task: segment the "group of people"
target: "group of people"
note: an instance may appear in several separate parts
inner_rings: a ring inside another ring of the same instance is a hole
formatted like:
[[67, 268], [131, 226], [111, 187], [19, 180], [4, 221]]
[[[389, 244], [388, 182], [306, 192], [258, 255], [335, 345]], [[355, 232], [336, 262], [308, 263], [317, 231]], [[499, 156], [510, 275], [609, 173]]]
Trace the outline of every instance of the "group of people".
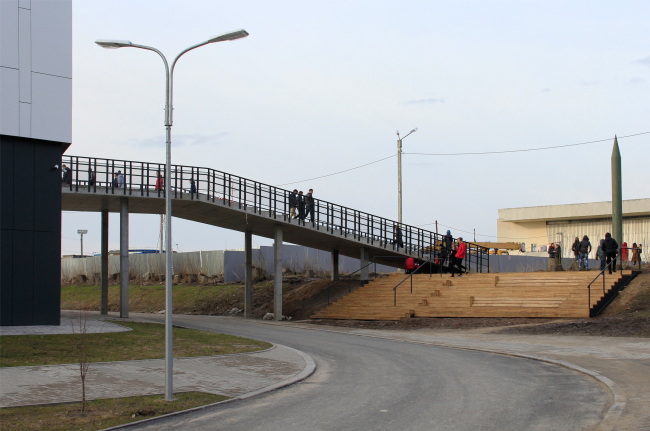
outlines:
[[[619, 253], [619, 245], [609, 232], [605, 234], [605, 238], [600, 240], [596, 252], [596, 259], [600, 260], [600, 269], [602, 271], [608, 268], [609, 274], [616, 272], [617, 260]], [[579, 270], [589, 270], [588, 257], [592, 250], [592, 246], [587, 235], [584, 235], [582, 240], [576, 237], [571, 249], [574, 254], [577, 265]], [[631, 248], [632, 252], [632, 264], [638, 263], [640, 266], [641, 258], [641, 246], [634, 243]], [[622, 263], [627, 261], [629, 248], [625, 241], [620, 248], [620, 251]], [[551, 248], [549, 248], [549, 256], [554, 257], [551, 253]], [[557, 254], [557, 248], [552, 253]]]
[[314, 219], [314, 213], [315, 205], [314, 207], [313, 189], [309, 189], [309, 191], [306, 195], [301, 191], [294, 189], [289, 195], [289, 202], [290, 218], [304, 220], [309, 216], [312, 223]]

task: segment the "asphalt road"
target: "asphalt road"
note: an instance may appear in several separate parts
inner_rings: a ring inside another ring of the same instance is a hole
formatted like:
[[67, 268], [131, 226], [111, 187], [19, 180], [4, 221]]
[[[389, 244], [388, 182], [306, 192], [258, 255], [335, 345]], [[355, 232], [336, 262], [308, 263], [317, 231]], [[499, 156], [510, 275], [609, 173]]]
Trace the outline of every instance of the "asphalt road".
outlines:
[[[304, 351], [315, 360], [318, 369], [311, 377], [289, 387], [259, 396], [141, 425], [135, 429], [152, 430], [340, 430], [577, 430], [595, 428], [612, 401], [606, 388], [590, 377], [561, 367], [530, 360], [493, 354], [451, 349], [250, 321], [242, 319], [201, 316], [174, 316], [175, 323], [196, 328], [258, 339], [285, 345]], [[162, 316], [146, 316], [162, 320]]]

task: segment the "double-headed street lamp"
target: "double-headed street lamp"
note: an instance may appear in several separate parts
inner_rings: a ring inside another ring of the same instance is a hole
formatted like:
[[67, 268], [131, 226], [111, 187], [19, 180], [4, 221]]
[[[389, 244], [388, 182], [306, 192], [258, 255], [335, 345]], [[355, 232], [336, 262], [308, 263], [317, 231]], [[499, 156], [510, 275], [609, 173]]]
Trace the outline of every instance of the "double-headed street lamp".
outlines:
[[172, 63], [170, 71], [166, 57], [158, 49], [147, 46], [134, 44], [129, 41], [121, 40], [98, 40], [94, 42], [104, 48], [113, 49], [125, 47], [133, 47], [153, 51], [160, 55], [164, 63], [166, 74], [165, 120], [166, 134], [166, 158], [165, 185], [166, 220], [166, 252], [165, 293], [165, 400], [173, 401], [173, 349], [172, 326], [172, 266], [171, 203], [171, 134], [172, 118], [173, 74], [176, 63], [182, 55], [194, 49], [208, 44], [225, 41], [230, 41], [246, 37], [250, 34], [242, 29], [213, 37], [201, 43], [189, 47], [178, 54]]
[[81, 235], [80, 240], [81, 238], [81, 257], [85, 256], [84, 255], [83, 248], [83, 235], [88, 233], [88, 230], [83, 230], [79, 229], [81, 230], [77, 230], [77, 233]]
[[396, 133], [398, 137], [397, 145], [398, 171], [398, 225], [401, 230], [402, 222], [402, 164], [401, 160], [402, 152], [402, 140], [418, 130], [418, 128], [415, 128], [408, 133], [408, 134], [401, 138], [398, 130]]

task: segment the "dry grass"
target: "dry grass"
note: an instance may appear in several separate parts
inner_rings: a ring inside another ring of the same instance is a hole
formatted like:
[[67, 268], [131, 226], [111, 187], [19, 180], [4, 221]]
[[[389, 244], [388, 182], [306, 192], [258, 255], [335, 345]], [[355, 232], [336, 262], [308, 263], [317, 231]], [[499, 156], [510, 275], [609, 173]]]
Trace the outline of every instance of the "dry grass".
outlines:
[[3, 431], [24, 431], [39, 430], [43, 431], [84, 430], [97, 430], [161, 415], [222, 401], [228, 398], [224, 396], [197, 392], [175, 394], [176, 399], [172, 402], [165, 401], [162, 395], [132, 397], [111, 399], [94, 400], [86, 403], [86, 412], [81, 414], [81, 403], [8, 408], [0, 409], [0, 423]]
[[[100, 362], [164, 358], [164, 325], [151, 323], [120, 322], [120, 324], [134, 329], [127, 332], [96, 334], [86, 334], [88, 354], [90, 362]], [[61, 364], [74, 362], [75, 336], [70, 335], [42, 335], [4, 336], [0, 337], [1, 354], [0, 359], [0, 367]], [[186, 328], [173, 328], [174, 346], [174, 357], [205, 356], [249, 352], [271, 347], [270, 343], [239, 337]]]

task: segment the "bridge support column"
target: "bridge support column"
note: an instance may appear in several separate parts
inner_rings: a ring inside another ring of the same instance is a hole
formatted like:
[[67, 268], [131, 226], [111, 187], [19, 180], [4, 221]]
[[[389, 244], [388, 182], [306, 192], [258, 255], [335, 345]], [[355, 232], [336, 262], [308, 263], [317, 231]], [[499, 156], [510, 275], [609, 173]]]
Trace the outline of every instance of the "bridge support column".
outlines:
[[102, 315], [108, 315], [108, 310], [108, 261], [109, 257], [108, 252], [108, 239], [109, 217], [108, 210], [102, 210], [101, 215], [101, 293], [101, 305], [100, 309]]
[[369, 266], [367, 266], [369, 263], [369, 253], [368, 248], [362, 247], [360, 251], [360, 268], [364, 268], [360, 272], [360, 279], [363, 284], [367, 284], [369, 280]]
[[282, 318], [282, 249], [283, 233], [282, 226], [276, 225], [274, 228], [274, 319], [279, 322]]
[[[120, 201], [120, 317], [125, 318], [129, 318], [129, 252], [128, 254], [129, 244], [128, 238], [129, 230], [128, 221], [129, 217], [128, 206], [128, 198], [121, 198]], [[166, 310], [166, 312], [170, 312], [172, 310]]]
[[332, 250], [331, 253], [331, 281], [335, 281], [339, 280], [339, 251], [337, 250]]
[[252, 318], [252, 290], [253, 282], [252, 259], [252, 231], [245, 231], [245, 277], [244, 312], [244, 318]]

